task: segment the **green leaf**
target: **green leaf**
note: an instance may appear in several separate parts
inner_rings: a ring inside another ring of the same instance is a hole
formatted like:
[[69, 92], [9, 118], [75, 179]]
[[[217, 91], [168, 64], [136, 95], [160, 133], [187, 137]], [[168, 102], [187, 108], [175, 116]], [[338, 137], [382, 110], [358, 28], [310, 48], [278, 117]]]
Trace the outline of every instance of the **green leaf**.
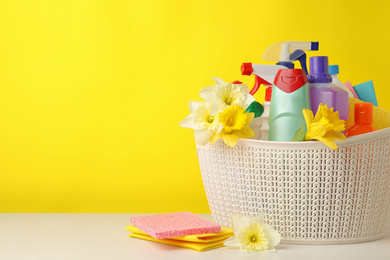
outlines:
[[255, 115], [254, 118], [261, 116], [264, 110], [264, 109], [263, 105], [256, 101], [252, 102], [248, 108], [247, 108], [245, 112], [252, 113], [256, 114]]
[[304, 126], [302, 127], [296, 131], [292, 141], [305, 141], [304, 128]]

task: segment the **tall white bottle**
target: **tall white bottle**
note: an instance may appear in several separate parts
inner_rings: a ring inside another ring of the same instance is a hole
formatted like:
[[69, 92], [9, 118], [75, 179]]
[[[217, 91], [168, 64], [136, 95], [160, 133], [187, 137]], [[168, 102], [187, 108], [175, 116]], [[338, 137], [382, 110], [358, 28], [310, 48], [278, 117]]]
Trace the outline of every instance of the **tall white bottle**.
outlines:
[[337, 65], [329, 65], [329, 73], [331, 74], [332, 78], [332, 83], [339, 87], [348, 92], [348, 96], [350, 97], [354, 97], [353, 93], [338, 79], [339, 70], [339, 66]]
[[266, 88], [265, 95], [265, 100], [262, 105], [263, 105], [264, 109], [263, 113], [260, 117], [262, 120], [262, 125], [260, 129], [261, 135], [261, 139], [259, 140], [267, 140], [268, 142], [269, 130], [269, 124], [268, 124], [270, 108], [272, 92], [272, 88], [273, 87], [269, 86]]

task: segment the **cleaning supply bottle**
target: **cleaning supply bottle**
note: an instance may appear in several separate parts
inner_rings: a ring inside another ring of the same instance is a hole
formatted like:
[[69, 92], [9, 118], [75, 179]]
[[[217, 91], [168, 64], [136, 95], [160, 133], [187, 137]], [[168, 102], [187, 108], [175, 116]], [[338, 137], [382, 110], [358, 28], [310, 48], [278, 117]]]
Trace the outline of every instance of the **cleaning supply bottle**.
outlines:
[[263, 122], [261, 115], [263, 114], [264, 108], [259, 102], [255, 101], [250, 104], [250, 105], [246, 110], [245, 112], [252, 113], [254, 113], [254, 117], [253, 119], [248, 125], [253, 131], [255, 135], [249, 139], [253, 139], [260, 140], [262, 136], [261, 129]]
[[319, 46], [319, 42], [288, 41], [283, 41], [274, 44], [269, 47], [263, 54], [262, 59], [270, 61], [275, 61], [279, 62], [275, 65], [266, 65], [247, 63], [243, 63], [241, 66], [241, 71], [242, 75], [255, 75], [256, 77], [254, 86], [250, 92], [250, 94], [254, 95], [262, 83], [266, 86], [271, 86], [273, 82], [277, 72], [281, 69], [294, 68], [294, 64], [293, 62], [298, 60], [303, 68], [307, 75], [306, 58], [306, 51], [314, 51], [318, 50]]
[[304, 70], [307, 76], [308, 73], [306, 63], [306, 51], [317, 51], [319, 48], [319, 42], [290, 41], [283, 41], [274, 44], [267, 49], [263, 54], [262, 59], [270, 61], [277, 61], [276, 65], [281, 65], [291, 69], [294, 68], [294, 61], [298, 60], [300, 63], [303, 70]]
[[353, 93], [338, 79], [339, 69], [339, 65], [329, 65], [329, 73], [331, 74], [332, 78], [332, 83], [341, 88], [347, 91], [349, 97], [354, 97]]
[[378, 130], [372, 125], [373, 117], [373, 103], [364, 102], [362, 103], [356, 103], [355, 106], [355, 112], [354, 116], [355, 120], [355, 124], [346, 131], [346, 136], [348, 137], [367, 133], [372, 132]]
[[315, 115], [317, 111], [320, 104], [322, 103], [330, 108], [334, 107], [334, 111], [338, 111], [340, 119], [347, 121], [349, 110], [348, 97], [348, 93], [343, 89], [339, 87], [332, 83], [332, 78], [328, 70], [328, 56], [316, 56], [310, 58], [310, 73], [308, 76], [308, 80], [310, 84], [311, 107], [314, 115]]
[[294, 61], [299, 60], [303, 69], [307, 76], [306, 59], [306, 51], [313, 51], [318, 50], [319, 44], [318, 42], [311, 42], [285, 41], [272, 44], [263, 54], [263, 60], [278, 61], [277, 65], [266, 65], [247, 63], [243, 63], [241, 66], [241, 71], [242, 75], [255, 75], [255, 86], [251, 89], [250, 94], [254, 95], [263, 83], [267, 88], [265, 102], [263, 103], [264, 109], [263, 115], [261, 117], [263, 120], [261, 128], [261, 140], [268, 140], [269, 126], [268, 119], [269, 121], [269, 113], [271, 105], [272, 83], [274, 82], [277, 73], [282, 69], [294, 69]]
[[304, 132], [306, 132], [306, 123], [302, 112], [304, 108], [311, 109], [309, 86], [306, 74], [303, 69], [282, 69], [277, 73], [272, 89], [272, 95], [270, 108], [269, 125], [269, 141], [292, 141], [296, 131], [304, 126]]
[[262, 120], [262, 125], [260, 129], [261, 135], [261, 140], [268, 140], [269, 138], [269, 115], [271, 102], [272, 88], [270, 86], [266, 88], [265, 93], [265, 100], [263, 103], [263, 109], [264, 109], [262, 114], [260, 117]]

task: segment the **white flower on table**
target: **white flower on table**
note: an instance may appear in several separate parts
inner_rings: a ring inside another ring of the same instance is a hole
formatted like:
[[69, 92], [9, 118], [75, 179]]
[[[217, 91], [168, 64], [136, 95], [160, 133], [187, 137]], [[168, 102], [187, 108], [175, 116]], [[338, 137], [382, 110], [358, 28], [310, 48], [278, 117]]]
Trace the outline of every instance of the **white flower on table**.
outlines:
[[224, 241], [224, 246], [239, 248], [243, 251], [248, 252], [259, 252], [257, 251], [275, 252], [275, 246], [281, 241], [281, 236], [276, 230], [272, 229], [269, 225], [264, 222], [264, 212], [258, 216], [254, 218], [250, 219], [240, 214], [235, 214], [231, 217], [231, 221], [233, 232], [235, 236], [231, 237]]

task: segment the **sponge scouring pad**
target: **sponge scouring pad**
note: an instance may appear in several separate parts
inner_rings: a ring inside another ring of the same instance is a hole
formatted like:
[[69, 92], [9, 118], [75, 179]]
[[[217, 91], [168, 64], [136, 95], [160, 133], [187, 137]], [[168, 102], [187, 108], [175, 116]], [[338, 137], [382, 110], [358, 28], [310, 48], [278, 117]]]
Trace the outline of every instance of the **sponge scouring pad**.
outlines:
[[374, 106], [378, 107], [377, 99], [376, 96], [373, 84], [373, 81], [369, 81], [357, 85], [353, 87], [360, 100], [364, 101], [365, 102], [369, 102], [373, 104]]
[[151, 236], [157, 239], [162, 239], [166, 238], [190, 235], [202, 234], [209, 233], [217, 233], [221, 232], [221, 226], [207, 220], [203, 219], [196, 215], [190, 212], [179, 212], [175, 213], [171, 213], [151, 215], [132, 217], [130, 219], [130, 223]]

